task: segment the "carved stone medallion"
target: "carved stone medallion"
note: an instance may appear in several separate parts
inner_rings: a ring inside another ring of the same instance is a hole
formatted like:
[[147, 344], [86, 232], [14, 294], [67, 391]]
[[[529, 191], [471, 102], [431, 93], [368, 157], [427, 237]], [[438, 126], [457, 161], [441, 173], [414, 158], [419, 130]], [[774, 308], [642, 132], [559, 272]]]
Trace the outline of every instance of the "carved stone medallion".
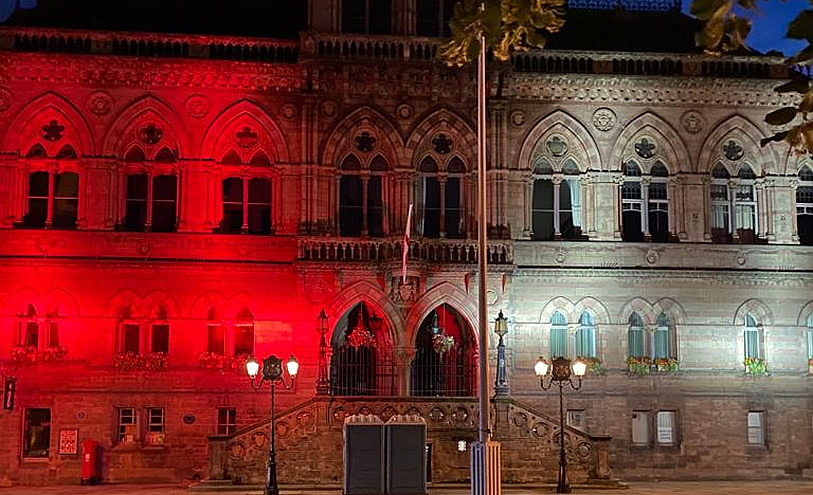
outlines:
[[321, 111], [324, 116], [329, 117], [333, 117], [336, 113], [337, 110], [336, 103], [330, 100], [326, 100], [321, 105]]
[[595, 111], [593, 115], [593, 123], [595, 128], [600, 131], [607, 132], [614, 128], [617, 122], [616, 114], [610, 108], [600, 108]]
[[406, 103], [398, 105], [396, 109], [396, 113], [398, 117], [405, 120], [411, 118], [413, 114], [413, 110], [412, 106]]
[[291, 104], [284, 104], [280, 109], [280, 113], [284, 118], [289, 120], [294, 118], [297, 114], [297, 110], [295, 105]]
[[208, 114], [210, 106], [208, 99], [202, 95], [193, 95], [185, 100], [185, 108], [188, 115], [192, 118], [199, 119], [204, 117]]
[[516, 110], [510, 114], [510, 120], [513, 125], [517, 127], [524, 125], [525, 121], [525, 113], [520, 110]]
[[705, 121], [700, 113], [694, 110], [686, 111], [681, 118], [681, 123], [686, 132], [693, 134], [698, 134], [705, 128]]
[[99, 91], [101, 92], [96, 92], [90, 95], [87, 102], [87, 107], [89, 111], [95, 115], [100, 116], [106, 115], [111, 111], [113, 104], [113, 98], [108, 93]]

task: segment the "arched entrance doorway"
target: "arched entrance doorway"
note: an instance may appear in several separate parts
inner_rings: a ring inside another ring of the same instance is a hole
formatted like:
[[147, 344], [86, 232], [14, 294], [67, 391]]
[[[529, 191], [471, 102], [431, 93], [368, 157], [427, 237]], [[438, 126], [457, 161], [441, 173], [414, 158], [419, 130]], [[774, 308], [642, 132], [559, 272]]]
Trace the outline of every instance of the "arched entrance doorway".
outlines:
[[438, 396], [459, 397], [474, 396], [476, 392], [476, 341], [470, 327], [463, 317], [453, 308], [446, 304], [442, 304], [432, 311], [422, 322], [415, 340], [415, 356], [412, 363], [410, 375], [410, 394], [414, 396]]
[[395, 395], [396, 384], [391, 357], [392, 356], [388, 324], [362, 301], [349, 310], [337, 323], [331, 339], [330, 384], [330, 394], [343, 396], [376, 395]]

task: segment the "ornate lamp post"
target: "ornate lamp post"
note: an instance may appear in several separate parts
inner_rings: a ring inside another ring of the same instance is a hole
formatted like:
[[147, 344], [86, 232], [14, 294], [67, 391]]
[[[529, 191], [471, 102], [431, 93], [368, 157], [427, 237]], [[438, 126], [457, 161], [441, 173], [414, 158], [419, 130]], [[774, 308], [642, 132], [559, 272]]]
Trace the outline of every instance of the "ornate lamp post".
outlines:
[[327, 371], [327, 353], [326, 334], [328, 331], [328, 317], [326, 314], [324, 309], [322, 309], [318, 317], [318, 323], [317, 330], [320, 335], [318, 366], [318, 375], [316, 383], [316, 390], [318, 395], [325, 395], [329, 393], [329, 385]]
[[251, 385], [254, 390], [260, 390], [264, 382], [269, 382], [271, 390], [271, 424], [270, 445], [267, 464], [266, 477], [266, 484], [263, 495], [279, 495], [276, 473], [275, 446], [275, 387], [278, 382], [286, 390], [293, 388], [299, 368], [299, 364], [293, 354], [286, 363], [287, 371], [291, 381], [287, 384], [283, 373], [282, 360], [275, 355], [271, 355], [262, 361], [262, 376], [256, 381], [261, 364], [252, 357], [246, 363], [246, 369], [251, 381]]
[[[533, 368], [540, 381], [542, 390], [549, 390], [554, 383], [558, 384], [559, 388], [560, 424], [560, 450], [558, 480], [556, 493], [570, 493], [571, 489], [567, 477], [567, 462], [565, 450], [563, 392], [563, 387], [567, 382], [575, 390], [581, 389], [582, 379], [586, 372], [587, 366], [583, 361], [577, 360], [571, 364], [570, 360], [564, 357], [560, 357], [553, 360], [552, 366], [541, 356]], [[573, 374], [578, 379], [575, 384], [572, 378]], [[547, 374], [551, 371], [550, 376]]]
[[497, 348], [497, 366], [495, 384], [495, 396], [506, 396], [510, 393], [506, 378], [506, 370], [505, 347], [503, 338], [508, 332], [507, 321], [501, 310], [495, 321], [495, 332], [499, 337], [499, 342]]

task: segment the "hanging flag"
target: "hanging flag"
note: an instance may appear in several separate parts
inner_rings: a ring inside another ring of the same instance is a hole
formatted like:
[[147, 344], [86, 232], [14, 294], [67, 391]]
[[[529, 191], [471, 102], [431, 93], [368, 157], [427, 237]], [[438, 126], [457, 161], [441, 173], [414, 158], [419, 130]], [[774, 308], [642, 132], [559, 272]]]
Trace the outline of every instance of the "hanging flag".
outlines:
[[402, 283], [406, 283], [407, 275], [407, 264], [409, 245], [412, 218], [413, 204], [409, 205], [407, 220], [403, 238], [402, 259]]

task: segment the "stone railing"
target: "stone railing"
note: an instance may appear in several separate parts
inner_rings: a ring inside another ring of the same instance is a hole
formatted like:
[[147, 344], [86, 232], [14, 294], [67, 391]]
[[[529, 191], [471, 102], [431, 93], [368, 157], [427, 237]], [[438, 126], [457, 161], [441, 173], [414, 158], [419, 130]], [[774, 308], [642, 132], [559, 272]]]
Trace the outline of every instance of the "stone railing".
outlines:
[[301, 41], [303, 54], [313, 57], [328, 58], [415, 61], [426, 61], [433, 60], [437, 55], [439, 46], [444, 40], [437, 38], [406, 36], [374, 36], [347, 34], [321, 34], [305, 35]]
[[[477, 439], [477, 403], [475, 399], [447, 398], [336, 398], [320, 396], [284, 411], [276, 417], [276, 445], [279, 478], [291, 484], [336, 484], [342, 481], [343, 457], [343, 427], [346, 416], [375, 414], [385, 422], [396, 414], [420, 415], [427, 422], [427, 440], [432, 450], [431, 479], [435, 482], [464, 482], [470, 479], [468, 451], [459, 451], [458, 444], [462, 439], [467, 444]], [[493, 438], [502, 444], [503, 482], [508, 483], [554, 482], [557, 472], [559, 445], [558, 422], [511, 399], [492, 402]], [[209, 437], [210, 469], [210, 479], [229, 479], [238, 484], [262, 483], [269, 445], [270, 421], [264, 421], [238, 431], [230, 436]], [[609, 453], [609, 437], [591, 436], [577, 429], [566, 427], [565, 438], [571, 483], [579, 483], [610, 478]]]
[[[402, 240], [394, 238], [379, 239], [365, 238], [345, 238], [307, 237], [298, 239], [297, 250], [298, 259], [304, 261], [358, 261], [363, 262], [400, 260], [402, 256]], [[409, 259], [414, 261], [471, 264], [477, 263], [477, 242], [473, 240], [435, 239], [424, 239], [410, 241]], [[513, 247], [510, 241], [502, 240], [498, 241], [489, 241], [487, 248], [489, 264], [511, 264], [513, 260]]]
[[0, 31], [0, 49], [20, 51], [84, 54], [97, 54], [160, 57], [181, 57], [283, 63], [296, 63], [298, 59], [298, 41], [225, 36], [160, 34], [149, 33], [109, 32], [63, 29], [2, 27]]

